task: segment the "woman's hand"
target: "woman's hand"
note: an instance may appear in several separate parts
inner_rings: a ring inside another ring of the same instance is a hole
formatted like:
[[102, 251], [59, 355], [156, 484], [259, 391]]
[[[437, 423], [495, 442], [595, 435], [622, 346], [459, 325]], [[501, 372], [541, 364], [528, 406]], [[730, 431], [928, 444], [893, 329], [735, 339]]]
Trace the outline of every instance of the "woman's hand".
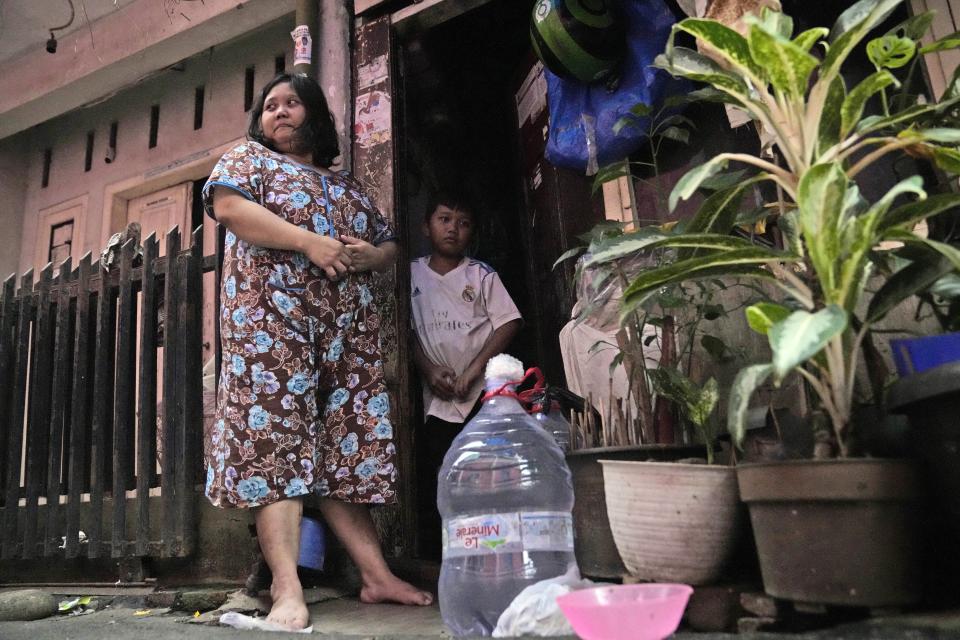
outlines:
[[376, 271], [383, 269], [386, 265], [387, 257], [384, 251], [377, 247], [361, 239], [349, 236], [343, 235], [339, 237], [346, 246], [347, 253], [350, 257], [352, 262], [349, 269], [350, 272]]
[[330, 280], [337, 280], [347, 273], [353, 261], [347, 250], [349, 246], [338, 240], [326, 236], [314, 234], [304, 248], [303, 252], [310, 261], [323, 269]]

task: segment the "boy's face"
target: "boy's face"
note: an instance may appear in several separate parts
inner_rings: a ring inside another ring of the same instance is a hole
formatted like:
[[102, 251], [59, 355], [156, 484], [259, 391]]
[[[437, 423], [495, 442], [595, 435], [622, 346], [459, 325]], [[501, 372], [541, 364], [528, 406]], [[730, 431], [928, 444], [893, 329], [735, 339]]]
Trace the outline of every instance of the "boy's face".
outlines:
[[471, 214], [440, 204], [432, 214], [428, 222], [424, 224], [424, 234], [430, 241], [433, 252], [446, 257], [462, 257], [472, 237], [473, 220]]

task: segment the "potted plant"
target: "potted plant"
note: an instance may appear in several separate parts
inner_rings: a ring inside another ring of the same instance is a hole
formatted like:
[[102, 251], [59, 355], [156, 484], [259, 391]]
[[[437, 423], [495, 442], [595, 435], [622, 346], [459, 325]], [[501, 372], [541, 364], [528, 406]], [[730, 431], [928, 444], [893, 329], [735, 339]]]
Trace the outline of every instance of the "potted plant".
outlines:
[[[578, 535], [578, 560], [584, 573], [596, 572], [600, 564], [638, 579], [704, 584], [715, 581], [731, 556], [743, 525], [734, 468], [713, 462], [719, 392], [716, 377], [701, 375], [697, 383], [692, 379], [695, 356], [730, 360], [732, 351], [704, 327], [711, 322], [728, 316], [720, 295], [729, 287], [719, 282], [714, 284], [676, 285], [644, 309], [635, 309], [623, 319], [616, 343], [601, 346], [617, 350], [614, 364], [624, 363], [630, 383], [630, 399], [636, 396], [637, 418], [627, 421], [631, 434], [603, 440], [596, 446], [567, 454], [577, 495], [574, 519]], [[602, 250], [604, 243], [619, 233], [608, 234], [606, 238], [596, 239], [581, 268], [618, 272], [625, 267]]]
[[[578, 321], [603, 323], [604, 316], [619, 328], [616, 338], [598, 342], [595, 348], [614, 350], [613, 366], [623, 365], [629, 384], [627, 420], [615, 420], [617, 427], [584, 434], [591, 448], [568, 454], [577, 496], [574, 517], [578, 543], [578, 561], [584, 574], [604, 570], [641, 579], [705, 584], [716, 580], [733, 552], [743, 523], [735, 475], [731, 467], [713, 463], [719, 389], [716, 378], [705, 373], [700, 361], [709, 359], [729, 365], [736, 353], [710, 328], [746, 304], [742, 295], [733, 299], [737, 282], [677, 283], [652, 301], [616, 318], [620, 297], [632, 278], [660, 260], [656, 252], [635, 252], [625, 240], [638, 237], [638, 233], [624, 233], [623, 224], [603, 223], [584, 238], [587, 246], [569, 251], [562, 259], [582, 254], [576, 272], [581, 305]], [[656, 109], [639, 104], [632, 112], [638, 119], [646, 116], [650, 155], [635, 164], [645, 164], [653, 174], [649, 182], [658, 202], [666, 200], [658, 169], [658, 148], [665, 139], [684, 143], [693, 124], [673, 109], [682, 99], [673, 99]], [[625, 162], [602, 169], [595, 184], [633, 172]], [[677, 462], [693, 458], [705, 459], [708, 464]], [[714, 189], [724, 186], [719, 179], [705, 186]], [[630, 117], [617, 126], [632, 126]], [[600, 399], [599, 406], [610, 406], [611, 401]], [[697, 441], [696, 446], [678, 444]]]
[[[710, 85], [705, 95], [748, 111], [769, 142], [765, 154], [722, 153], [685, 174], [670, 195], [671, 208], [732, 163], [744, 163], [756, 173], [709, 198], [688, 225], [670, 231], [645, 229], [629, 240], [634, 248], [672, 251], [672, 259], [633, 278], [624, 294], [624, 314], [641, 305], [669, 285], [730, 275], [760, 281], [772, 295], [745, 311], [751, 327], [768, 338], [773, 360], [744, 367], [733, 381], [726, 426], [737, 442], [743, 439], [750, 397], [768, 379], [778, 386], [790, 375], [800, 375], [817, 402], [809, 421], [819, 438], [815, 457], [832, 459], [774, 464], [743, 465], [737, 469], [741, 495], [750, 507], [765, 588], [772, 595], [792, 600], [871, 606], [900, 605], [918, 600], [918, 566], [912, 532], [916, 480], [910, 463], [902, 460], [851, 459], [851, 416], [855, 405], [860, 357], [870, 345], [870, 330], [886, 310], [868, 308], [867, 284], [884, 241], [924, 247], [943, 256], [955, 271], [960, 269], [960, 251], [913, 232], [914, 225], [960, 204], [960, 196], [952, 193], [927, 195], [921, 176], [904, 178], [874, 203], [864, 201], [855, 179], [881, 158], [896, 152], [926, 157], [948, 172], [960, 170], [960, 129], [925, 124], [956, 106], [960, 93], [955, 83], [940, 102], [890, 104], [885, 90], [900, 83], [893, 72], [918, 54], [917, 40], [897, 29], [865, 44], [876, 72], [849, 88], [840, 70], [852, 52], [901, 0], [860, 0], [842, 13], [832, 30], [818, 27], [795, 35], [791, 18], [769, 9], [749, 20], [745, 36], [713, 20], [689, 19], [677, 24], [674, 31], [693, 35], [709, 55], [670, 43], [656, 64], [675, 75]], [[769, 217], [782, 233], [784, 249], [774, 249], [733, 233], [743, 221], [738, 202], [747, 188], [765, 182], [774, 184], [778, 198]], [[864, 116], [865, 105], [876, 96], [883, 113]], [[904, 289], [922, 290], [929, 282], [901, 282]], [[958, 44], [953, 40], [934, 44], [942, 48]]]

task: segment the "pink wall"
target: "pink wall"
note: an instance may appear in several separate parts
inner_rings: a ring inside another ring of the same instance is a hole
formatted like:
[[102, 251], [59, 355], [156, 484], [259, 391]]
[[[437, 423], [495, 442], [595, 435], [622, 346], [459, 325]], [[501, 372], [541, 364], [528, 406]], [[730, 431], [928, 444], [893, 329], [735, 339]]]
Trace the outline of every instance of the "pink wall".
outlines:
[[[292, 67], [290, 31], [293, 26], [292, 14], [261, 29], [184, 61], [178, 68], [164, 71], [91, 107], [80, 109], [35, 127], [20, 139], [13, 152], [26, 167], [21, 209], [23, 215], [19, 268], [21, 272], [33, 266], [38, 214], [47, 208], [83, 195], [87, 196], [85, 227], [82, 251], [99, 251], [103, 244], [102, 229], [105, 193], [116, 183], [145, 182], [171, 163], [180, 162], [243, 136], [247, 117], [243, 107], [245, 68], [254, 65], [256, 90], [274, 75], [275, 56], [285, 54], [288, 68]], [[205, 84], [205, 102], [203, 128], [193, 130], [195, 87]], [[117, 156], [112, 165], [104, 162], [110, 124], [115, 119], [119, 124]], [[158, 146], [148, 149], [150, 107], [154, 104], [160, 104]], [[87, 134], [91, 130], [96, 131], [92, 170], [83, 172]], [[49, 187], [41, 188], [43, 149], [53, 148]], [[3, 173], [1, 182], [16, 181], [14, 174]], [[0, 149], [0, 172], [4, 165]]]

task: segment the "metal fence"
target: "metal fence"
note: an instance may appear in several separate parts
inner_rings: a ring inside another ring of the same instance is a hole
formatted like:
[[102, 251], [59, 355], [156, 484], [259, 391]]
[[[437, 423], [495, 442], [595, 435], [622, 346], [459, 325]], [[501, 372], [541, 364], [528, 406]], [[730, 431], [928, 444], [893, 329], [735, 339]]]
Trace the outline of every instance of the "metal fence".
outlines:
[[17, 289], [14, 275], [4, 281], [0, 301], [0, 447], [0, 555], [0, 559], [27, 559], [41, 557], [179, 557], [192, 553], [196, 536], [195, 499], [200, 468], [202, 417], [202, 276], [217, 264], [213, 256], [203, 259], [201, 230], [194, 231], [191, 245], [182, 249], [180, 232], [175, 228], [166, 235], [164, 256], [153, 234], [144, 243], [141, 259], [131, 239], [122, 246], [118, 262], [107, 272], [88, 253], [74, 269], [69, 259], [58, 268], [47, 264], [34, 283], [33, 271], [24, 274]]

